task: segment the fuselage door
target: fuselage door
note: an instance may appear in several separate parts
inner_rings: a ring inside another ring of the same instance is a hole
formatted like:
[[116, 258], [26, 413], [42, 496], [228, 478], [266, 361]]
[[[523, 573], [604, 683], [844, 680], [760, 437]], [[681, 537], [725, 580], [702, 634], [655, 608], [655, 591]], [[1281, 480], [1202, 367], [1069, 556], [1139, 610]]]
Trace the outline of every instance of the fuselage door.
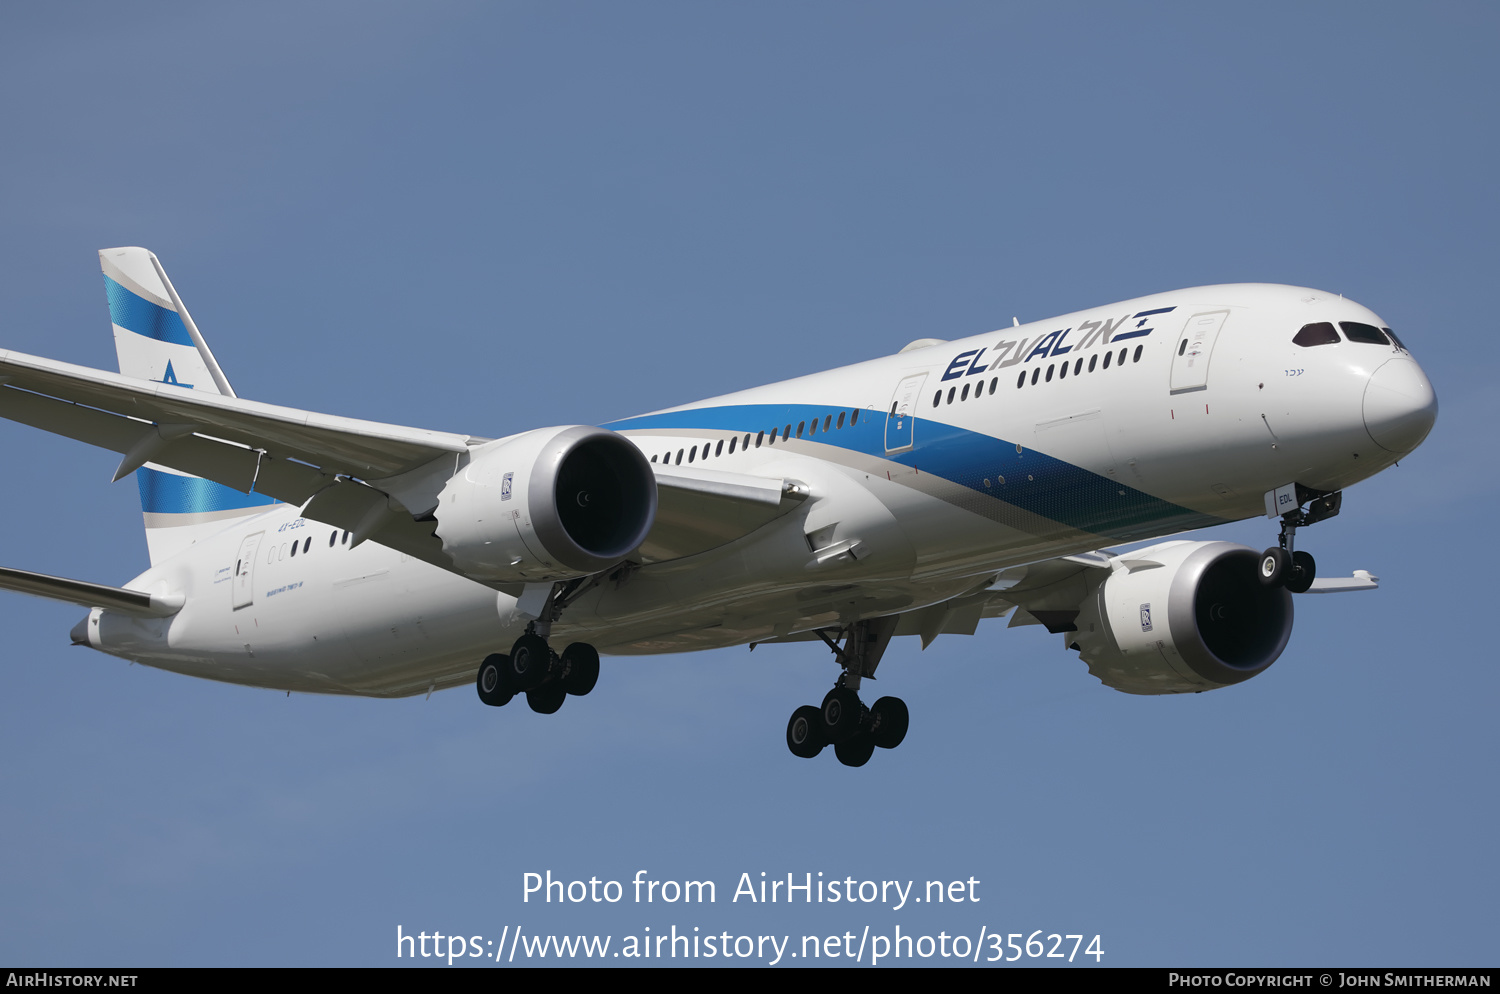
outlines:
[[1190, 317], [1174, 345], [1174, 353], [1169, 390], [1173, 393], [1206, 388], [1210, 360], [1214, 345], [1228, 315], [1228, 310], [1197, 313]]
[[253, 574], [259, 545], [264, 535], [263, 531], [245, 537], [242, 541], [238, 552], [232, 586], [233, 596], [233, 610], [250, 606], [253, 602]]
[[914, 442], [914, 413], [918, 397], [927, 374], [923, 372], [906, 377], [898, 384], [887, 412], [887, 422], [885, 432], [885, 450], [888, 454], [912, 449]]

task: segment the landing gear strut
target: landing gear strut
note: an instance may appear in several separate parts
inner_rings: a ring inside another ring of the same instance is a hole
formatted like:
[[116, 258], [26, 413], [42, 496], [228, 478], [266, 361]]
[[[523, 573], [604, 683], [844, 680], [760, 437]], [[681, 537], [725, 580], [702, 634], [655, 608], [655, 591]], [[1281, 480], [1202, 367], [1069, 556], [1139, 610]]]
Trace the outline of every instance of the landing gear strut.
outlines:
[[845, 766], [858, 767], [868, 762], [877, 747], [891, 749], [902, 743], [908, 727], [909, 713], [904, 701], [895, 697], [882, 697], [871, 707], [866, 707], [857, 694], [861, 679], [872, 676], [894, 632], [897, 618], [890, 616], [857, 623], [842, 631], [845, 637], [842, 647], [824, 631], [817, 633], [832, 650], [843, 671], [819, 707], [808, 705], [795, 710], [788, 724], [786, 737], [789, 750], [800, 758], [815, 758], [826, 745], [833, 745], [836, 757]]
[[481, 665], [476, 678], [476, 689], [482, 702], [491, 706], [504, 706], [517, 694], [524, 693], [529, 707], [538, 713], [551, 714], [560, 709], [567, 696], [585, 696], [595, 687], [599, 676], [599, 654], [591, 644], [579, 642], [569, 644], [560, 655], [552, 651], [548, 643], [551, 626], [566, 606], [597, 583], [597, 578], [556, 584], [544, 603], [540, 617], [527, 625], [526, 631], [514, 644], [509, 654], [491, 653]]
[[[1258, 572], [1261, 583], [1267, 587], [1284, 586], [1293, 593], [1303, 593], [1310, 589], [1316, 576], [1316, 562], [1309, 553], [1294, 549], [1296, 529], [1338, 515], [1341, 505], [1341, 492], [1321, 492], [1296, 484], [1272, 492], [1267, 498], [1273, 501], [1279, 499], [1289, 504], [1294, 500], [1297, 506], [1281, 515], [1281, 527], [1278, 546], [1266, 549], [1259, 561]], [[1302, 504], [1309, 504], [1305, 512]]]

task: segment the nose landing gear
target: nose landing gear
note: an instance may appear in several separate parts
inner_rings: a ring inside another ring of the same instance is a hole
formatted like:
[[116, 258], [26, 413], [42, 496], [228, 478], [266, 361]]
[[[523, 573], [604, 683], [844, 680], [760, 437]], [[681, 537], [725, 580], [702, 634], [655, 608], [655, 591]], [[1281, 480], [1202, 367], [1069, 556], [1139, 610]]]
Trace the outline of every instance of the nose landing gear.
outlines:
[[[1341, 507], [1341, 492], [1324, 492], [1294, 484], [1266, 494], [1269, 507], [1297, 502], [1293, 509], [1280, 515], [1282, 523], [1278, 546], [1266, 549], [1259, 561], [1258, 574], [1262, 584], [1269, 587], [1284, 586], [1293, 593], [1303, 593], [1310, 589], [1316, 577], [1316, 562], [1309, 553], [1294, 549], [1296, 529], [1337, 515]], [[1306, 511], [1301, 508], [1304, 503], [1309, 505]]]
[[858, 768], [868, 762], [876, 748], [894, 749], [904, 740], [909, 722], [908, 706], [898, 697], [883, 697], [867, 708], [858, 695], [858, 687], [863, 677], [871, 677], [895, 629], [896, 617], [885, 617], [857, 623], [846, 630], [844, 645], [840, 646], [825, 631], [817, 633], [834, 652], [843, 672], [820, 706], [805, 705], [795, 710], [788, 723], [786, 739], [789, 750], [799, 758], [814, 758], [828, 745], [832, 745], [839, 763]]

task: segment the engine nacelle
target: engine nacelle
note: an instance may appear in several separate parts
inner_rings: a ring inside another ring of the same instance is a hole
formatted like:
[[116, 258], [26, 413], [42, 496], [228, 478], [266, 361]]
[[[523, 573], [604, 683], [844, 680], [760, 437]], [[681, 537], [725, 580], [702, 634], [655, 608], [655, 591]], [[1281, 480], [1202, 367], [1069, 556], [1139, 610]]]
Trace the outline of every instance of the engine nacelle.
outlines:
[[1176, 541], [1129, 553], [1115, 560], [1115, 568], [1099, 582], [1080, 607], [1076, 633], [1068, 635], [1068, 646], [1078, 650], [1092, 673], [1106, 685], [1131, 694], [1160, 694], [1202, 691], [1242, 682], [1264, 671], [1278, 658], [1289, 640], [1293, 622], [1292, 596], [1285, 588], [1262, 586], [1257, 573], [1258, 552], [1233, 543]]
[[594, 427], [545, 428], [489, 443], [473, 451], [468, 465], [445, 485], [438, 498], [436, 534], [458, 567], [474, 578], [504, 582], [539, 582], [567, 579], [598, 572], [620, 562], [643, 542], [654, 521], [657, 504], [656, 479], [648, 461], [632, 443], [614, 432]]

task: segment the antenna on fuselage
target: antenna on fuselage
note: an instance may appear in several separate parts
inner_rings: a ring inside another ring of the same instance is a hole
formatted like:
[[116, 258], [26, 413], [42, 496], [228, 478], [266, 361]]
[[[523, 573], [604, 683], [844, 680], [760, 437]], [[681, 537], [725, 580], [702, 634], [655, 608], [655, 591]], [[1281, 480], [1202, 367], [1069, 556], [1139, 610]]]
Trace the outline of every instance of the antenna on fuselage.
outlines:
[[1013, 316], [1013, 327], [1019, 327], [1019, 322], [1017, 317]]

